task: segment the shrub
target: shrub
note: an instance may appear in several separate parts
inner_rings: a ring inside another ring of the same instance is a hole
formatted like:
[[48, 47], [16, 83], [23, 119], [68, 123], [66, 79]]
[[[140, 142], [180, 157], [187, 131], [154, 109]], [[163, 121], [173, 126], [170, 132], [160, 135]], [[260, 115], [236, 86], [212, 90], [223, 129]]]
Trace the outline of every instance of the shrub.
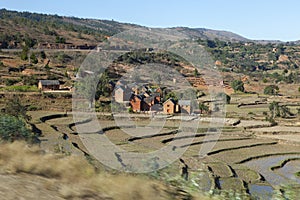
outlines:
[[244, 87], [244, 83], [240, 80], [234, 80], [231, 84], [231, 86], [234, 90], [236, 93], [237, 91], [244, 92], [245, 91]]
[[37, 64], [38, 62], [38, 60], [35, 54], [33, 52], [30, 56], [30, 60], [33, 64]]
[[36, 143], [38, 140], [34, 133], [33, 133], [26, 127], [26, 123], [22, 120], [17, 118], [13, 116], [2, 114], [0, 116], [0, 139], [4, 141], [12, 142], [18, 140], [24, 140], [31, 143]]
[[25, 85], [21, 86], [9, 86], [2, 89], [3, 90], [13, 92], [17, 91], [18, 92], [37, 92], [39, 91], [37, 87], [35, 86], [30, 86]]
[[269, 95], [274, 95], [278, 94], [279, 89], [278, 86], [274, 85], [268, 85], [270, 86], [266, 86], [264, 90], [264, 94]]
[[21, 80], [17, 79], [5, 79], [5, 84], [6, 86], [10, 86], [14, 85], [14, 84], [19, 82]]
[[27, 114], [27, 110], [26, 106], [24, 106], [21, 102], [19, 97], [15, 95], [14, 95], [6, 97], [5, 106], [1, 111], [1, 112], [10, 116], [13, 116], [23, 120], [29, 120], [32, 118], [28, 115]]
[[41, 50], [40, 55], [42, 59], [46, 59], [47, 56], [46, 55], [44, 51], [42, 51]]
[[129, 109], [128, 107], [128, 112], [131, 113], [133, 113], [133, 110], [131, 106]]
[[37, 106], [33, 105], [29, 105], [31, 106], [28, 106], [27, 110], [30, 111], [34, 111], [41, 110], [41, 108]]

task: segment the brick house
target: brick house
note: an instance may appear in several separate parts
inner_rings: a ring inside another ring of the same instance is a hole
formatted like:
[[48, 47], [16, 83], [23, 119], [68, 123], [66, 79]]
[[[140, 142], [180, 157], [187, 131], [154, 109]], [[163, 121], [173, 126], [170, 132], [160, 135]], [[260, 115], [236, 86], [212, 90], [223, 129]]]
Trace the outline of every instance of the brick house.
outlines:
[[190, 114], [192, 113], [192, 109], [191, 100], [180, 100], [179, 99], [178, 104], [180, 108], [180, 111], [181, 113]]
[[176, 102], [172, 99], [171, 98], [169, 99], [163, 103], [163, 110], [164, 114], [174, 114], [176, 111]]
[[150, 109], [150, 105], [146, 103], [140, 95], [132, 94], [129, 100], [130, 101], [130, 105], [133, 111], [134, 112], [149, 111]]
[[114, 97], [116, 102], [121, 103], [128, 101], [129, 101], [130, 98], [132, 93], [127, 87], [122, 86], [118, 86], [115, 90], [114, 93]]
[[43, 91], [55, 90], [59, 90], [60, 86], [60, 84], [58, 80], [39, 80], [38, 85], [38, 89], [42, 90]]

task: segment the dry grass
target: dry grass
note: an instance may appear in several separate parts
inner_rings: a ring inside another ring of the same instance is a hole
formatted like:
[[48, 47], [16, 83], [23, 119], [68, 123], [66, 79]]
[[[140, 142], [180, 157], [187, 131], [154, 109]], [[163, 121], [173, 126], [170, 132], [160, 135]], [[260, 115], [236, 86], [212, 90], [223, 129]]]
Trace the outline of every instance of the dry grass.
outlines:
[[[123, 174], [114, 175], [102, 172], [98, 173], [93, 168], [85, 159], [78, 156], [65, 156], [54, 154], [47, 154], [42, 151], [37, 146], [29, 147], [25, 144], [20, 142], [16, 142], [11, 144], [0, 144], [0, 174], [10, 176], [20, 176], [25, 173], [31, 175], [33, 180], [38, 176], [52, 181], [49, 183], [43, 183], [48, 186], [44, 189], [51, 188], [56, 188], [57, 196], [56, 200], [60, 198], [67, 199], [150, 199], [179, 199], [178, 190], [174, 187], [168, 186], [159, 182], [143, 176], [135, 176]], [[198, 196], [192, 199], [210, 199], [207, 197], [196, 195]], [[18, 190], [18, 188], [13, 189]]]

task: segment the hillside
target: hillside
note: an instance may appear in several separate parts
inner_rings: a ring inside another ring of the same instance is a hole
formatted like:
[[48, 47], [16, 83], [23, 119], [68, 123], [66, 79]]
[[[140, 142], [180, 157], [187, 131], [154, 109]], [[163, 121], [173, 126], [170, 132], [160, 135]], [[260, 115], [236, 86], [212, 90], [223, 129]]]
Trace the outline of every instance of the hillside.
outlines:
[[201, 28], [192, 28], [182, 27], [178, 27], [173, 29], [175, 29], [175, 30], [186, 33], [188, 35], [192, 38], [206, 39], [210, 40], [214, 40], [216, 39], [228, 42], [246, 42], [250, 41], [250, 40], [239, 35], [228, 31], [222, 31], [209, 29]]
[[[121, 23], [111, 20], [87, 19], [72, 17], [67, 17], [55, 15], [39, 14], [35, 13], [23, 12], [9, 11], [5, 9], [0, 9], [0, 48], [21, 48], [24, 42], [29, 43], [31, 47], [40, 48], [46, 48], [45, 43], [56, 44], [65, 44], [63, 45], [52, 46], [51, 48], [76, 48], [83, 45], [88, 46], [94, 46], [108, 37], [126, 30], [142, 26], [126, 23]], [[216, 39], [229, 42], [247, 42], [251, 40], [231, 32], [214, 30], [202, 28], [197, 28], [177, 27], [172, 29], [176, 30], [185, 34], [191, 38], [215, 40]], [[268, 42], [266, 41], [254, 41], [257, 42]]]
[[79, 45], [94, 45], [103, 40], [107, 37], [125, 30], [138, 26], [124, 23], [120, 23], [113, 21], [103, 20], [83, 19], [72, 17], [65, 17], [54, 15], [38, 14], [34, 13], [10, 11], [1, 8], [0, 13], [0, 38], [1, 48], [20, 48], [24, 42], [29, 43], [29, 46], [36, 47], [44, 43], [55, 43]]

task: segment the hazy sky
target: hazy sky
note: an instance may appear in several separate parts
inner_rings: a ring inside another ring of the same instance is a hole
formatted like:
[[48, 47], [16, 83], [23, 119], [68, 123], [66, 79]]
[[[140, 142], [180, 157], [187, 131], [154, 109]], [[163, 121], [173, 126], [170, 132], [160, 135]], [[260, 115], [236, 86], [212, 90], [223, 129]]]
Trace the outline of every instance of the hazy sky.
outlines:
[[182, 26], [214, 29], [231, 31], [251, 39], [276, 39], [285, 41], [300, 40], [300, 0], [180, 0], [149, 0], [145, 1], [141, 0], [87, 0], [83, 1], [69, 0], [0, 0], [0, 7], [11, 10], [26, 11], [63, 15], [66, 16], [74, 16], [83, 18], [112, 19], [116, 21], [134, 23], [141, 25], [153, 27], [167, 27]]

